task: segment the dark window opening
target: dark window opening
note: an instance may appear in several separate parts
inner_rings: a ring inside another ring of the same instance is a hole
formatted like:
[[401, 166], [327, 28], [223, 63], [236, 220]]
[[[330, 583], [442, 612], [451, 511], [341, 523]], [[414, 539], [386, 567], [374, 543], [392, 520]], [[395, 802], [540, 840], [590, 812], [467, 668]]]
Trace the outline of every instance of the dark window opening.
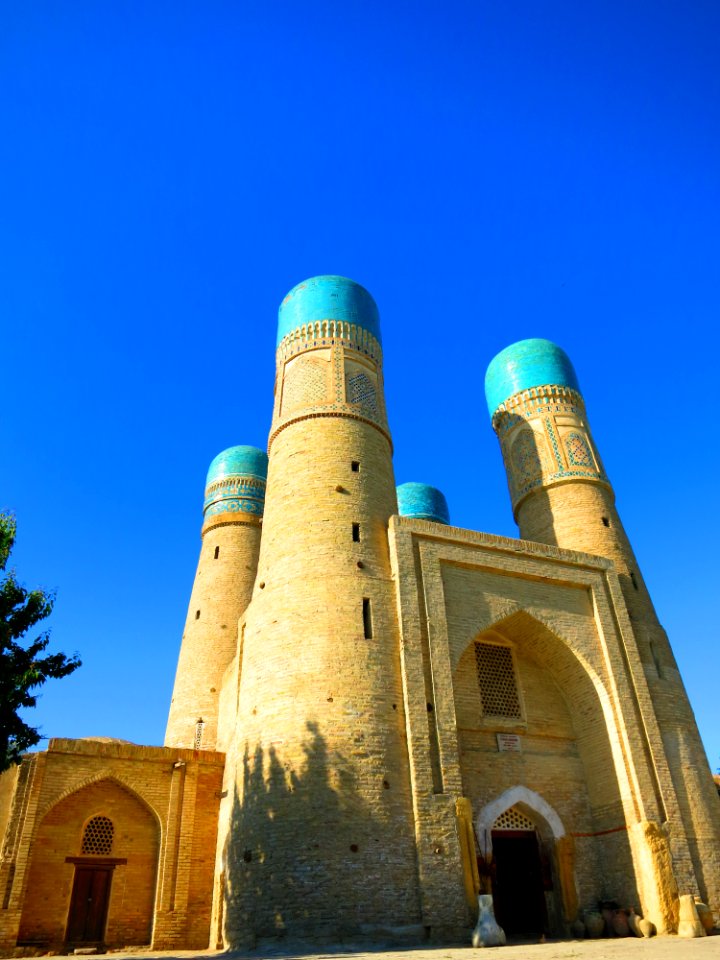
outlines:
[[220, 548], [221, 547], [217, 546], [215, 548], [214, 555], [214, 559], [218, 559], [219, 558]]
[[610, 526], [610, 522], [608, 517], [602, 517], [602, 522], [605, 527], [609, 527]]
[[639, 589], [637, 581], [635, 575], [633, 571], [631, 571], [630, 574], [630, 578], [633, 586], [635, 590]]
[[367, 639], [371, 639], [373, 635], [372, 630], [372, 623], [371, 602], [369, 598], [363, 598], [363, 617], [364, 637]]
[[352, 472], [359, 472], [360, 470], [360, 463], [357, 461], [352, 461], [351, 466]]
[[353, 542], [360, 542], [360, 523], [352, 523], [352, 538]]
[[195, 615], [195, 619], [198, 620], [200, 617], [200, 610], [197, 610]]

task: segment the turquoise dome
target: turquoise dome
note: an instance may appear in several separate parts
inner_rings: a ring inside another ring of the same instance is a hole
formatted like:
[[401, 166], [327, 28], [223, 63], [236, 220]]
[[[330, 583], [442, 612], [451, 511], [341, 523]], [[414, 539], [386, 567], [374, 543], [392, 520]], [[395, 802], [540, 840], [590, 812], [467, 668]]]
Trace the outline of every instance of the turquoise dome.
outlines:
[[566, 386], [580, 393], [577, 376], [570, 360], [565, 352], [557, 345], [546, 339], [535, 338], [523, 340], [511, 345], [496, 355], [489, 365], [485, 380], [485, 390], [488, 407], [491, 417], [502, 403], [515, 394], [531, 388], [546, 385]]
[[251, 446], [235, 446], [225, 450], [215, 457], [210, 466], [207, 477], [204, 506], [204, 514], [206, 518], [222, 513], [239, 513], [250, 514], [260, 518], [263, 514], [268, 463], [267, 453], [259, 449]]
[[263, 480], [267, 479], [268, 459], [267, 455], [263, 450], [250, 446], [240, 445], [226, 449], [216, 456], [211, 463], [208, 471], [206, 486], [224, 477], [240, 475], [257, 477]]
[[301, 325], [316, 321], [329, 319], [343, 321], [357, 325], [371, 333], [381, 343], [379, 315], [377, 305], [366, 289], [354, 281], [340, 276], [324, 275], [311, 278], [295, 286], [282, 301], [278, 315], [278, 345], [283, 338]]
[[423, 519], [449, 525], [450, 517], [446, 498], [440, 490], [430, 485], [414, 482], [407, 482], [397, 487], [397, 496], [400, 516], [418, 519]]

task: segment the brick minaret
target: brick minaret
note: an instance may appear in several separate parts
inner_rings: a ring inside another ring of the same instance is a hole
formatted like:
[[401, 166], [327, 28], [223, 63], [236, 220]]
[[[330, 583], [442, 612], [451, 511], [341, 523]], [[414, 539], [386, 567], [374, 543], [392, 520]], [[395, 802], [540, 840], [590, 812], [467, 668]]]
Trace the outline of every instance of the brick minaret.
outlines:
[[[659, 622], [636, 559], [615, 505], [615, 494], [606, 475], [590, 429], [576, 374], [564, 350], [544, 339], [529, 339], [507, 347], [489, 364], [485, 387], [492, 424], [499, 438], [506, 467], [514, 515], [522, 538], [607, 557], [614, 561], [638, 647], [672, 775], [663, 798], [676, 875], [681, 892], [699, 893], [717, 903], [720, 891], [715, 885], [718, 874], [720, 826], [720, 807], [696, 724], [666, 633]], [[686, 833], [688, 842], [676, 838]]]
[[250, 599], [256, 575], [267, 470], [267, 456], [262, 450], [248, 446], [236, 446], [223, 451], [211, 463], [207, 477], [201, 550], [182, 641], [164, 745], [209, 750], [217, 749], [218, 705], [223, 675], [236, 651], [238, 619], [244, 612]]
[[383, 388], [379, 319], [375, 302], [363, 287], [343, 277], [321, 276], [300, 284], [287, 295], [280, 308], [274, 414], [269, 441], [268, 485], [257, 581], [241, 632], [237, 768], [229, 841], [225, 845], [225, 944], [234, 948], [266, 936], [348, 936], [420, 923], [409, 768], [405, 736], [395, 589], [390, 570], [387, 525], [397, 506]]

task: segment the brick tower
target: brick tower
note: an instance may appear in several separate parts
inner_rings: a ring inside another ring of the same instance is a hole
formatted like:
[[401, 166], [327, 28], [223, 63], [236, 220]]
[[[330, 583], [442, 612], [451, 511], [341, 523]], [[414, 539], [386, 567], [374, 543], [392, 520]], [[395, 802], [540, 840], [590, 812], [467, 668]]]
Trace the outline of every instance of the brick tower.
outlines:
[[217, 750], [218, 710], [222, 676], [236, 652], [238, 619], [244, 612], [250, 599], [256, 575], [267, 470], [267, 456], [262, 450], [248, 446], [234, 446], [220, 453], [210, 464], [206, 485], [201, 550], [182, 641], [165, 739], [165, 746]]
[[387, 525], [397, 506], [383, 388], [379, 319], [376, 304], [363, 287], [343, 277], [320, 276], [295, 286], [280, 305], [274, 413], [269, 441], [268, 483], [257, 582], [241, 631], [237, 761], [229, 836], [224, 844], [225, 894], [224, 941], [232, 949], [266, 936], [360, 936], [419, 924], [419, 901], [409, 769], [406, 746], [395, 591], [390, 569]]
[[493, 427], [500, 439], [514, 513], [522, 538], [606, 557], [614, 561], [652, 701], [669, 766], [660, 762], [661, 806], [664, 810], [675, 873], [681, 893], [701, 894], [717, 903], [720, 856], [720, 808], [696, 724], [666, 633], [659, 622], [631, 546], [615, 506], [615, 497], [591, 434], [577, 376], [567, 355], [556, 345], [544, 339], [528, 339], [509, 346], [493, 359], [486, 374], [486, 394]]

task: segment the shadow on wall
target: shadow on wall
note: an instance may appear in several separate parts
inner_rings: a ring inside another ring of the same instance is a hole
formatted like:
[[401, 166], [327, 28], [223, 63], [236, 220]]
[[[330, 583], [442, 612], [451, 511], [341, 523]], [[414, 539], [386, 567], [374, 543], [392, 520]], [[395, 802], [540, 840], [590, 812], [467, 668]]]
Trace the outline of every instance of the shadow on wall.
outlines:
[[[296, 937], [328, 940], [363, 934], [365, 926], [392, 925], [420, 915], [413, 882], [408, 882], [408, 862], [414, 862], [414, 853], [404, 849], [398, 837], [406, 832], [396, 819], [404, 813], [401, 803], [393, 798], [392, 784], [386, 778], [378, 783], [378, 816], [372, 815], [357, 791], [356, 777], [348, 760], [328, 747], [315, 722], [307, 722], [308, 738], [302, 746], [303, 760], [298, 774], [272, 745], [265, 750], [258, 744], [252, 754], [247, 746], [243, 760], [242, 789], [236, 784], [229, 837], [225, 850], [224, 940], [230, 948], [254, 946], [258, 938]], [[355, 768], [364, 750], [361, 733], [356, 734]], [[394, 873], [398, 882], [389, 889]]]

